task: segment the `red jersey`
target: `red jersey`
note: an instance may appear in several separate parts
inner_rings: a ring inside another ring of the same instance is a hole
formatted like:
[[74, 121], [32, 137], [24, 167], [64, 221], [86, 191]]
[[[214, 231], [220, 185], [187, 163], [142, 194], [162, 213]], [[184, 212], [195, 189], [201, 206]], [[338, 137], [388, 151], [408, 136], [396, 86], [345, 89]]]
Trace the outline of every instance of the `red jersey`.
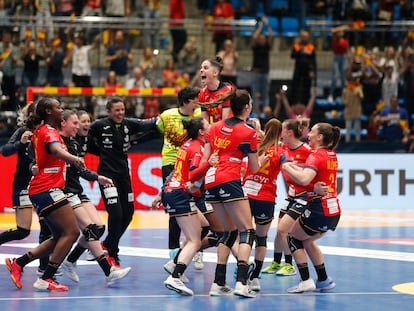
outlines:
[[280, 171], [280, 165], [284, 160], [285, 157], [283, 149], [279, 147], [275, 148], [275, 146], [270, 146], [266, 152], [270, 159], [262, 166], [257, 173], [252, 173], [248, 167], [247, 170], [246, 175], [243, 181], [243, 186], [245, 192], [249, 198], [257, 200], [275, 202], [276, 198], [277, 189], [276, 180], [277, 182], [277, 177]]
[[49, 125], [42, 125], [33, 131], [32, 139], [32, 143], [35, 155], [35, 160], [39, 170], [38, 174], [34, 175], [31, 180], [29, 186], [29, 195], [32, 195], [46, 191], [52, 188], [64, 188], [65, 184], [66, 162], [57, 158], [49, 152], [49, 145], [53, 143], [60, 143], [65, 150], [67, 150], [66, 146], [61, 136], [57, 130]]
[[[185, 185], [190, 180], [189, 176], [191, 171], [199, 167], [199, 165], [204, 153], [204, 142], [198, 139], [193, 140], [189, 140], [182, 145], [179, 149], [177, 153], [176, 161], [173, 176], [170, 181], [166, 184], [165, 190], [174, 189], [182, 189], [187, 192]], [[198, 191], [191, 194], [198, 197], [201, 196], [201, 192], [199, 189]]]
[[[315, 170], [317, 173], [315, 177], [307, 187], [307, 200], [311, 200], [317, 198], [321, 199], [325, 216], [332, 216], [340, 214], [341, 211], [337, 197], [337, 190], [336, 186], [338, 166], [338, 161], [336, 153], [334, 151], [320, 148], [309, 155], [304, 167]], [[313, 184], [319, 181], [324, 182], [328, 187], [328, 194], [322, 197], [319, 195], [313, 192]]]
[[337, 55], [346, 55], [348, 50], [349, 41], [345, 38], [341, 38], [337, 39], [333, 39], [332, 44], [332, 49], [334, 54]]
[[[310, 146], [306, 143], [302, 143], [300, 146], [294, 149], [291, 149], [288, 144], [283, 144], [282, 147], [285, 153], [286, 158], [290, 161], [294, 161], [300, 166], [304, 165], [309, 155], [313, 152]], [[283, 173], [285, 179], [288, 184], [288, 191], [287, 196], [290, 197], [304, 196], [306, 193], [305, 187], [295, 184], [290, 178], [287, 174]]]
[[216, 166], [210, 168], [206, 174], [205, 181], [205, 188], [208, 189], [220, 184], [239, 179], [241, 179], [241, 171], [243, 159], [248, 153], [257, 153], [257, 137], [256, 130], [245, 122], [237, 118], [233, 117], [214, 123], [210, 128], [210, 130], [205, 140], [210, 143], [211, 149], [211, 153], [217, 153], [219, 157], [219, 161]]
[[[208, 103], [218, 99], [224, 95], [225, 95], [230, 91], [235, 88], [231, 83], [225, 82], [220, 82], [219, 87], [215, 90], [209, 90], [206, 86], [199, 92], [198, 101], [201, 103]], [[223, 108], [230, 108], [230, 100], [226, 100], [225, 102], [213, 108], [206, 108], [201, 105], [202, 111], [206, 111], [209, 115], [210, 123], [214, 123], [222, 120], [222, 114]], [[228, 118], [232, 116], [231, 109]]]

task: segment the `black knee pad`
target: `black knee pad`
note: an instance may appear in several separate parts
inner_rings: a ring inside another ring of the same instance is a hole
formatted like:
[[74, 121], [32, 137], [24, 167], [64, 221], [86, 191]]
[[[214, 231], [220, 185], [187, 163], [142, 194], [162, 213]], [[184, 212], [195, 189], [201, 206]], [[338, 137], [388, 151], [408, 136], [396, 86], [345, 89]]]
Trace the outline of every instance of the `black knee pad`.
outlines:
[[235, 230], [230, 232], [229, 231], [225, 231], [219, 242], [225, 245], [230, 248], [233, 246], [237, 238], [238, 232], [239, 231]]
[[95, 224], [91, 224], [87, 226], [82, 232], [84, 236], [86, 241], [94, 241], [99, 240], [99, 229], [97, 225]]
[[98, 227], [99, 235], [99, 240], [104, 234], [106, 229], [105, 225], [99, 225], [101, 226], [96, 226]]
[[253, 229], [248, 229], [248, 230], [241, 232], [240, 233], [240, 240], [239, 242], [240, 244], [245, 243], [250, 245], [251, 246], [253, 245], [255, 238], [255, 230]]
[[267, 236], [256, 236], [256, 247], [267, 247]]
[[30, 233], [30, 229], [21, 228], [18, 225], [16, 229], [11, 229], [10, 232], [12, 232], [15, 241], [16, 240], [21, 240], [27, 237]]
[[202, 240], [208, 235], [210, 228], [209, 226], [205, 226], [207, 227], [202, 227], [201, 234], [201, 240]]
[[209, 247], [217, 247], [224, 233], [222, 232], [212, 232], [207, 236], [208, 240]]
[[296, 251], [304, 248], [303, 243], [303, 242], [295, 238], [290, 235], [288, 235], [288, 243], [290, 250], [292, 254]]

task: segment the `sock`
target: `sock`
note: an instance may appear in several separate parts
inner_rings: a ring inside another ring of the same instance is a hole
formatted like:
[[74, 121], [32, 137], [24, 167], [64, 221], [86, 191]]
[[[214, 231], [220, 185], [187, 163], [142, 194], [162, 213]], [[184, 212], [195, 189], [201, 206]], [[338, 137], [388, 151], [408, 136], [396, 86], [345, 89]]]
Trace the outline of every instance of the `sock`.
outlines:
[[16, 263], [21, 267], [23, 268], [26, 265], [35, 259], [31, 252], [29, 252], [16, 259]]
[[175, 278], [179, 278], [183, 275], [185, 270], [186, 270], [187, 266], [183, 263], [180, 262], [179, 264], [178, 262], [172, 274], [172, 277]]
[[61, 264], [50, 262], [50, 260], [43, 275], [41, 278], [44, 280], [51, 279], [53, 279], [56, 272], [60, 265]]
[[301, 275], [301, 280], [304, 281], [308, 280], [310, 276], [309, 273], [308, 263], [307, 262], [299, 264], [298, 262], [297, 266], [299, 271], [300, 277]]
[[244, 285], [248, 284], [247, 283], [248, 271], [248, 267], [249, 267], [247, 263], [243, 262], [239, 262], [237, 265], [238, 268], [237, 273], [237, 282], [241, 282]]
[[291, 254], [287, 255], [286, 253], [285, 255], [285, 263], [292, 264], [293, 261], [292, 256]]
[[110, 264], [109, 264], [107, 259], [105, 255], [100, 255], [96, 260], [101, 268], [107, 277], [108, 276], [109, 276], [111, 268]]
[[224, 264], [217, 264], [216, 267], [214, 283], [215, 283], [220, 286], [224, 286], [226, 283], [226, 267], [228, 267]]
[[68, 256], [67, 259], [69, 262], [74, 263], [77, 261], [86, 249], [80, 245], [78, 243]]
[[280, 252], [281, 253], [277, 252], [274, 252], [274, 262], [281, 264], [279, 263], [281, 263], [282, 253]]
[[251, 280], [255, 278], [258, 278], [262, 269], [263, 265], [263, 261], [260, 261], [255, 259], [255, 268], [250, 277]]
[[327, 275], [324, 263], [320, 264], [322, 265], [318, 265], [314, 266], [315, 269], [317, 274], [318, 280], [319, 281], [324, 281], [326, 280], [328, 276]]

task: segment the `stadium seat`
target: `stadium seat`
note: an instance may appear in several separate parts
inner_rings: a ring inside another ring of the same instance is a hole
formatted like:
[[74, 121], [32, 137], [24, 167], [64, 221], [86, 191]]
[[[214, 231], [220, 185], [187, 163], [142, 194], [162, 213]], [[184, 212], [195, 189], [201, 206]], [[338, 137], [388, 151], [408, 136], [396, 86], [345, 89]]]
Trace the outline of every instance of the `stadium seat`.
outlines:
[[281, 18], [281, 33], [282, 37], [286, 37], [290, 38], [297, 37], [299, 34], [299, 23], [297, 18], [293, 17], [288, 17], [286, 16]]
[[[279, 34], [279, 22], [277, 17], [269, 16], [268, 18], [269, 26], [271, 27], [273, 34], [273, 36], [278, 36]], [[266, 27], [264, 27], [263, 30], [263, 34], [268, 35], [268, 31]]]
[[240, 18], [241, 26], [239, 26], [243, 29], [239, 31], [240, 36], [242, 36], [251, 37], [253, 34], [256, 27], [256, 22], [257, 24], [256, 18], [252, 16], [241, 16]]

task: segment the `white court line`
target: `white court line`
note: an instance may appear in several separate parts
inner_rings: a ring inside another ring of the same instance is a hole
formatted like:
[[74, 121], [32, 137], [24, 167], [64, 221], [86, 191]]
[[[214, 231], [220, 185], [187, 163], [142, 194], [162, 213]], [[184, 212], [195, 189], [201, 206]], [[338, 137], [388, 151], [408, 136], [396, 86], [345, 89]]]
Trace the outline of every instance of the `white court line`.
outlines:
[[[147, 298], [151, 299], [158, 298], [170, 298], [173, 296], [166, 294], [161, 294], [159, 295], [108, 295], [92, 296], [54, 297], [50, 296], [40, 297], [24, 297], [0, 298], [0, 301], [19, 300], [19, 301], [54, 300], [73, 300], [96, 299], [126, 299], [136, 298], [143, 299]], [[352, 296], [356, 295], [361, 296], [371, 296], [394, 295], [407, 295], [399, 292], [391, 291], [393, 292], [339, 292], [319, 293], [304, 293], [299, 295], [286, 293], [260, 293], [259, 296], [278, 297], [292, 297], [293, 299], [297, 299], [297, 297], [310, 296]], [[210, 295], [206, 294], [196, 294], [192, 297], [211, 297]]]
[[[343, 247], [321, 246], [320, 247], [324, 255], [328, 255], [343, 256], [374, 259], [391, 260], [395, 261], [414, 262], [414, 253], [391, 251], [354, 248]], [[143, 257], [154, 258], [169, 259], [169, 250], [165, 249], [151, 248], [125, 247], [120, 246], [120, 255], [127, 256]], [[9, 243], [3, 245], [2, 250], [6, 247], [15, 247], [27, 249], [30, 249], [38, 245], [35, 243]], [[204, 251], [203, 261], [215, 263], [216, 261], [216, 252]], [[15, 257], [20, 256], [15, 254], [0, 254], [0, 264], [4, 264], [4, 258], [9, 257]], [[94, 264], [96, 262], [91, 262], [80, 260], [79, 265]], [[273, 243], [268, 243], [268, 250], [273, 250]], [[235, 263], [235, 260], [232, 255], [229, 259], [229, 263]], [[267, 257], [264, 262], [271, 262], [274, 258]], [[30, 266], [36, 266], [36, 262], [31, 262]]]

